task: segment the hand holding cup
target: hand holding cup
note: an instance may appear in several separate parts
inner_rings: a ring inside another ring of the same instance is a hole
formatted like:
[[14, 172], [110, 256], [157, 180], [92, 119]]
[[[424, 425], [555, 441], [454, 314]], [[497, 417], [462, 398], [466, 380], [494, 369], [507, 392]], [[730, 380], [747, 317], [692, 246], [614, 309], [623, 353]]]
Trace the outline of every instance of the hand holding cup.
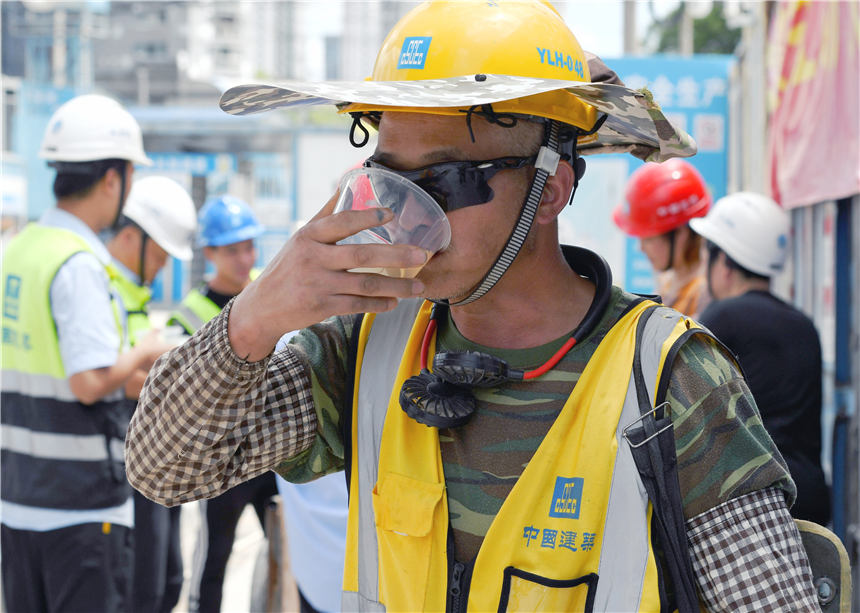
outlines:
[[[382, 225], [366, 229], [339, 241], [337, 244], [408, 244], [420, 247], [428, 253], [428, 260], [435, 253], [447, 247], [451, 237], [450, 225], [444, 212], [430, 195], [412, 182], [389, 170], [363, 167], [346, 172], [341, 182], [340, 191], [334, 212], [382, 207], [391, 209], [394, 214], [394, 218]], [[419, 273], [423, 265], [409, 268], [352, 268], [349, 272], [375, 273], [391, 277], [412, 278]]]

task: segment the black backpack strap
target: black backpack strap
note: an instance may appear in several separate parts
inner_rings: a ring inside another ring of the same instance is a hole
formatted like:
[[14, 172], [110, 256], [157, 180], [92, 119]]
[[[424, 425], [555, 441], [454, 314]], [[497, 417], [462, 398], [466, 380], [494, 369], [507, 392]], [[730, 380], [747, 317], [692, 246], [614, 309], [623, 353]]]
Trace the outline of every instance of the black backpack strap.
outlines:
[[351, 483], [352, 437], [353, 399], [355, 390], [357, 357], [361, 328], [363, 322], [364, 314], [355, 314], [354, 318], [351, 336], [348, 345], [346, 365], [346, 384], [344, 392], [345, 398], [349, 399], [345, 406], [349, 408], [340, 415], [340, 431], [344, 452], [344, 471], [347, 490], [349, 494]]
[[[678, 477], [673, 424], [666, 401], [651, 403], [642, 369], [640, 352], [641, 342], [647, 322], [659, 307], [654, 307], [643, 313], [638, 322], [633, 367], [634, 383], [640, 409], [640, 418], [625, 428], [624, 435], [630, 446], [633, 458], [652, 505], [655, 534], [665, 567], [660, 573], [668, 572], [672, 587], [671, 599], [661, 592], [661, 599], [664, 610], [677, 610], [681, 613], [694, 613], [699, 611], [699, 604], [688, 546], [683, 508]], [[674, 343], [679, 346], [689, 337], [685, 334]], [[661, 383], [666, 377], [661, 376]]]

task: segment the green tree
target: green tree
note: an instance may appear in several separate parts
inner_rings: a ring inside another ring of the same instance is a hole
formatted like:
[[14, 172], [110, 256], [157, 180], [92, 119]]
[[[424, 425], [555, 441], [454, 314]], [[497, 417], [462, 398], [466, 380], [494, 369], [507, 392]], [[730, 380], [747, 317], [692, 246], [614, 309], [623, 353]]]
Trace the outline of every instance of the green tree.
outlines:
[[[723, 13], [723, 2], [714, 2], [710, 13], [702, 19], [693, 19], [693, 37], [694, 53], [704, 53], [733, 54], [741, 36], [741, 28], [730, 28], [726, 22]], [[648, 37], [657, 39], [656, 53], [678, 52], [680, 47], [680, 29], [683, 6], [683, 1], [678, 7], [662, 19], [655, 19], [649, 29]]]

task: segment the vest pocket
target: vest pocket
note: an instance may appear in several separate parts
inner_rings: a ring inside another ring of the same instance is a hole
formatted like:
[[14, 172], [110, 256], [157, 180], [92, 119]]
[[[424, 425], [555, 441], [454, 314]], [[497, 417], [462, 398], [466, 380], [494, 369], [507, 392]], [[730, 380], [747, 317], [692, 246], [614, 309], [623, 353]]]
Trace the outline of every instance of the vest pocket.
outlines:
[[433, 551], [433, 531], [434, 517], [444, 491], [443, 484], [425, 482], [395, 473], [384, 473], [373, 490], [373, 503], [378, 542], [380, 601], [390, 609], [423, 611], [431, 556], [444, 554]]
[[593, 611], [598, 575], [591, 573], [578, 578], [567, 580], [550, 579], [509, 566], [505, 569], [498, 611], [501, 613], [507, 611], [578, 611], [589, 613]]
[[432, 527], [433, 514], [443, 492], [443, 485], [439, 483], [432, 483], [421, 481], [395, 473], [385, 473], [373, 490], [373, 501], [377, 527], [383, 530], [390, 531], [406, 536], [420, 537], [428, 535]]

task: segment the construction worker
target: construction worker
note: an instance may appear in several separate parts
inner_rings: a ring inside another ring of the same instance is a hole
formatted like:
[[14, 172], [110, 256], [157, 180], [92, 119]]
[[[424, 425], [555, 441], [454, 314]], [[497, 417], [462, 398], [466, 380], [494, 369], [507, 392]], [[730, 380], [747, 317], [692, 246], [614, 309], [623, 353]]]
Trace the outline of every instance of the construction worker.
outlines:
[[688, 222], [707, 213], [712, 199], [700, 173], [689, 163], [680, 159], [673, 159], [660, 164], [648, 163], [637, 169], [628, 180], [624, 201], [613, 210], [613, 220], [622, 231], [640, 239], [640, 249], [645, 253], [658, 276], [657, 290], [665, 304], [686, 315], [694, 316], [701, 312], [709, 300], [705, 278], [701, 238], [690, 227]]
[[142, 336], [130, 350], [124, 337], [120, 310], [108, 283], [117, 275], [107, 250], [96, 234], [114, 225], [121, 215], [136, 164], [151, 164], [142, 147], [141, 130], [134, 118], [114, 100], [100, 95], [84, 95], [71, 99], [56, 110], [46, 128], [39, 155], [56, 171], [53, 187], [57, 207], [47, 209], [38, 222], [29, 224], [8, 244], [3, 258], [2, 287], [2, 576], [7, 611], [125, 611], [129, 606], [133, 516], [132, 492], [125, 477], [123, 442], [129, 417], [123, 402], [123, 388], [139, 369], [147, 369], [166, 348], [155, 332]]
[[[203, 247], [204, 257], [215, 266], [214, 276], [200, 288], [191, 290], [171, 317], [167, 324], [180, 324], [190, 335], [219, 313], [230, 300], [244, 289], [259, 273], [254, 267], [257, 257], [254, 240], [265, 231], [246, 202], [229, 195], [223, 195], [209, 200], [200, 210], [198, 246]], [[277, 492], [274, 474], [269, 472], [242, 483], [218, 496], [200, 503], [201, 521], [190, 581], [189, 600], [191, 610], [203, 613], [220, 611], [226, 566], [232, 549], [236, 527], [242, 512], [248, 504], [252, 504], [263, 528], [266, 504]]]
[[[153, 327], [147, 310], [151, 295], [150, 285], [167, 262], [168, 255], [183, 260], [191, 260], [193, 239], [196, 228], [196, 209], [190, 196], [182, 186], [169, 177], [149, 176], [138, 180], [133, 184], [117, 230], [106, 245], [119, 274], [111, 280], [126, 315], [126, 326], [129, 340], [132, 346]], [[183, 574], [180, 544], [180, 507], [168, 508], [149, 500], [135, 490], [134, 495], [134, 569], [130, 610], [150, 613], [169, 613], [178, 602], [183, 582]], [[129, 401], [129, 414], [133, 413], [147, 371], [140, 368], [124, 387]]]
[[757, 193], [738, 192], [719, 199], [707, 216], [690, 222], [695, 231], [708, 241], [708, 283], [714, 300], [701, 315], [700, 320], [736, 354], [760, 411], [765, 427], [784, 457], [797, 487], [797, 500], [791, 511], [794, 517], [826, 525], [830, 522], [830, 494], [821, 464], [822, 357], [819, 337], [813, 322], [803, 313], [770, 292], [770, 278], [782, 271], [786, 257], [790, 224], [787, 213], [770, 198]]
[[169, 319], [168, 324], [181, 326], [190, 335], [219, 313], [230, 299], [242, 291], [260, 272], [254, 268], [257, 258], [257, 252], [254, 240], [265, 231], [248, 204], [235, 196], [223, 195], [209, 200], [201, 209], [199, 215], [199, 232], [196, 245], [203, 248], [204, 257], [215, 267], [214, 276], [201, 287], [192, 289]]
[[[786, 467], [763, 427], [752, 396], [729, 352], [688, 317], [612, 286], [609, 266], [590, 250], [558, 245], [557, 220], [586, 169], [578, 152], [630, 151], [652, 161], [695, 152], [692, 145], [645, 95], [591, 74], [588, 59], [558, 13], [546, 1], [429, 1], [408, 12], [387, 36], [368, 81], [237, 87], [225, 93], [221, 108], [242, 113], [325, 101], [353, 115], [352, 143], [367, 141], [366, 124], [378, 127], [378, 141], [367, 167], [388, 169], [424, 188], [447, 214], [452, 234], [450, 246], [429, 258], [410, 245], [338, 245], [336, 241], [391, 219], [385, 209], [332, 213], [334, 198], [286, 243], [262, 274], [190, 340], [159, 360], [147, 380], [127, 438], [128, 475], [134, 486], [167, 505], [208, 497], [273, 468], [294, 482], [345, 469], [351, 482], [342, 610], [578, 610], [595, 611], [680, 610], [814, 610], [817, 605], [808, 563], [788, 507], [796, 494]], [[424, 265], [414, 280], [348, 271], [354, 267], [406, 268]], [[300, 330], [284, 349], [273, 351], [283, 333]]]

